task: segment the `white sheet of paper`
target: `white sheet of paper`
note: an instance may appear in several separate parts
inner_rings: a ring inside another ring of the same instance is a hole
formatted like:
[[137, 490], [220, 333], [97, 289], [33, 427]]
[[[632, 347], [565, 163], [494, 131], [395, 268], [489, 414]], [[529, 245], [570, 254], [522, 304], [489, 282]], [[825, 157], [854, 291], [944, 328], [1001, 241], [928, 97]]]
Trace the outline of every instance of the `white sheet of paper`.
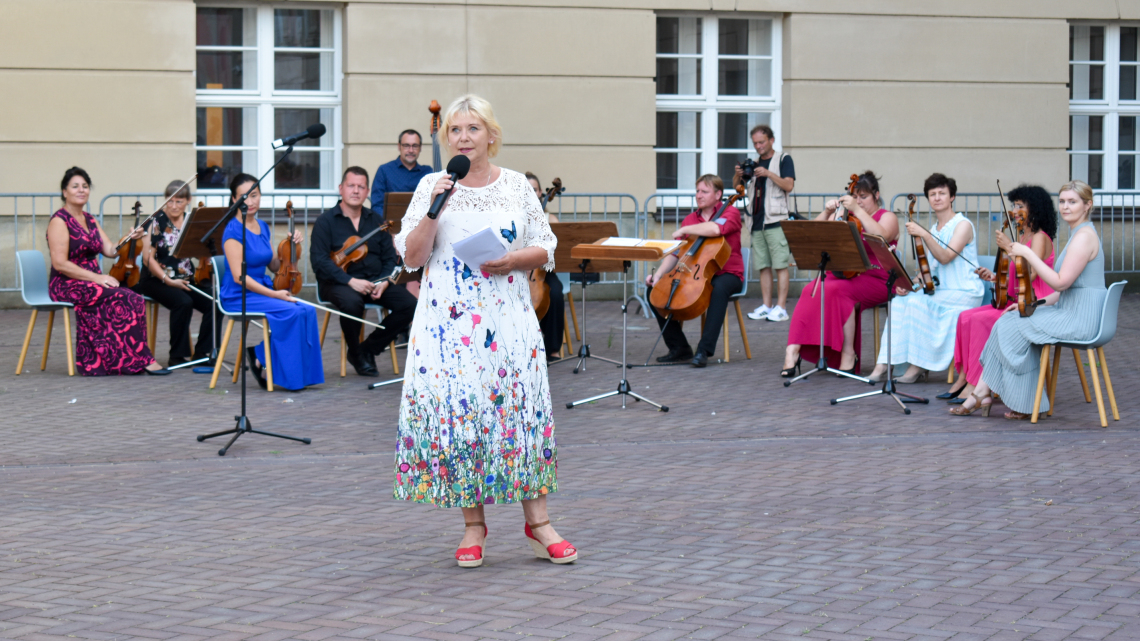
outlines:
[[477, 268], [484, 263], [501, 258], [507, 254], [507, 249], [500, 238], [500, 235], [489, 227], [486, 227], [466, 238], [452, 243], [452, 248], [457, 258], [473, 269]]

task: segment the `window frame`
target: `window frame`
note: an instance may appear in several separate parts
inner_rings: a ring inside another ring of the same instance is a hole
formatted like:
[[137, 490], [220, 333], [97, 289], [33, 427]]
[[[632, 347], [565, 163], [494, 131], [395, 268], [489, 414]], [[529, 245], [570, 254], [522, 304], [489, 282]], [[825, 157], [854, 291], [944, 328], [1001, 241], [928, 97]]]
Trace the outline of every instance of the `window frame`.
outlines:
[[[251, 50], [256, 52], [257, 89], [196, 89], [196, 109], [210, 107], [233, 108], [255, 108], [257, 124], [251, 145], [256, 151], [256, 167], [243, 166], [244, 172], [260, 176], [276, 161], [277, 151], [270, 145], [275, 138], [275, 110], [280, 109], [331, 109], [331, 122], [325, 123], [328, 129], [324, 146], [295, 147], [293, 155], [313, 153], [328, 154], [330, 166], [321, 168], [322, 184], [313, 188], [285, 188], [291, 193], [301, 194], [327, 192], [335, 188], [342, 169], [343, 145], [342, 124], [343, 100], [343, 9], [336, 5], [293, 2], [265, 3], [208, 1], [195, 3], [195, 8], [216, 7], [249, 9], [254, 11], [256, 41], [253, 46], [195, 46], [195, 51]], [[274, 35], [274, 12], [278, 9], [298, 9], [330, 11], [332, 18], [332, 48], [276, 47]], [[275, 56], [278, 51], [332, 53], [331, 90], [279, 90], [275, 88]], [[199, 146], [195, 140], [195, 156], [202, 151], [249, 149], [245, 146]], [[277, 190], [274, 173], [269, 173], [262, 183], [264, 193]], [[204, 196], [228, 192], [222, 189], [202, 189]], [[282, 132], [287, 135], [297, 132]]]
[[[1102, 186], [1093, 188], [1098, 191], [1113, 191], [1140, 192], [1140, 176], [1135, 180], [1136, 186], [1123, 189], [1119, 187], [1119, 161], [1122, 156], [1131, 156], [1140, 162], [1140, 139], [1135, 150], [1120, 150], [1120, 117], [1135, 117], [1140, 126], [1140, 89], [1136, 100], [1120, 100], [1120, 71], [1122, 66], [1136, 66], [1140, 63], [1133, 61], [1122, 62], [1120, 57], [1121, 27], [1140, 28], [1140, 21], [1069, 21], [1069, 27], [1101, 27], [1105, 28], [1104, 43], [1103, 77], [1104, 99], [1098, 100], [1069, 99], [1069, 135], [1071, 138], [1072, 116], [1103, 116], [1102, 135], [1102, 150], [1066, 150], [1069, 167], [1069, 175], [1072, 180], [1072, 156], [1077, 155], [1100, 155], [1102, 159]], [[1069, 66], [1090, 64], [1087, 60], [1068, 60]], [[1101, 60], [1090, 63], [1100, 64]]]
[[[783, 70], [782, 15], [757, 12], [719, 12], [657, 11], [654, 18], [701, 18], [701, 42], [702, 50], [700, 54], [655, 54], [655, 60], [662, 58], [695, 57], [701, 59], [701, 93], [696, 95], [674, 94], [656, 94], [656, 112], [696, 112], [701, 114], [700, 145], [698, 153], [698, 175], [718, 173], [719, 156], [723, 153], [755, 153], [750, 143], [746, 141], [746, 148], [719, 148], [719, 113], [769, 113], [769, 124], [775, 133], [777, 154], [782, 148], [782, 100]], [[745, 59], [768, 59], [771, 63], [771, 96], [718, 95], [720, 59], [730, 60]], [[720, 19], [743, 20], [771, 20], [771, 53], [767, 55], [736, 55], [719, 53], [719, 23]], [[655, 192], [666, 194], [695, 194], [695, 186], [672, 189], [655, 187]], [[687, 148], [659, 148], [654, 144], [654, 154], [692, 152]]]

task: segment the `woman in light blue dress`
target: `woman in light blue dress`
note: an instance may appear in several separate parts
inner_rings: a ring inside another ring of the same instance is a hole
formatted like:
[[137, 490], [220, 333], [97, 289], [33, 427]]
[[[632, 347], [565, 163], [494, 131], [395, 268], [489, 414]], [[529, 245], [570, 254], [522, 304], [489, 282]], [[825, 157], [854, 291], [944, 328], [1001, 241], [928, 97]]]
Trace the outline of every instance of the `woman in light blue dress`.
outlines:
[[[981, 356], [983, 371], [982, 378], [971, 397], [950, 413], [967, 416], [979, 408], [988, 417], [993, 394], [999, 394], [1003, 403], [1011, 410], [1004, 415], [1006, 419], [1022, 420], [1031, 417], [1040, 371], [1041, 345], [1061, 342], [1089, 340], [1097, 334], [1106, 294], [1103, 252], [1099, 236], [1089, 219], [1093, 203], [1093, 189], [1081, 181], [1073, 181], [1060, 187], [1059, 213], [1071, 230], [1069, 242], [1056, 260], [1056, 270], [1050, 268], [1028, 246], [1001, 239], [1001, 245], [1010, 255], [1025, 258], [1038, 276], [1054, 290], [1032, 316], [1022, 318], [1014, 305], [997, 321]], [[1041, 412], [1048, 411], [1049, 401], [1046, 395], [1042, 400]]]
[[953, 359], [958, 315], [964, 311], [979, 306], [983, 300], [984, 288], [982, 281], [974, 271], [978, 263], [976, 237], [973, 225], [963, 214], [953, 212], [953, 202], [956, 195], [956, 182], [952, 179], [936, 172], [925, 181], [925, 194], [936, 216], [936, 224], [929, 230], [912, 221], [905, 225], [910, 236], [923, 240], [935, 287], [934, 295], [925, 295], [912, 291], [907, 282], [898, 286], [890, 307], [890, 333], [885, 326], [876, 367], [869, 378], [874, 381], [881, 380], [887, 370], [888, 333], [890, 337], [890, 358], [893, 365], [909, 363], [908, 371], [896, 382], [913, 383], [925, 380], [929, 372], [946, 369]]
[[[274, 289], [272, 274], [266, 274], [266, 267], [273, 273], [278, 265], [267, 224], [256, 217], [260, 202], [260, 189], [253, 189], [248, 198], [245, 231], [247, 277], [246, 311], [266, 315], [271, 333], [270, 342], [273, 384], [287, 389], [297, 390], [324, 382], [317, 316], [313, 307], [297, 303], [288, 291]], [[227, 225], [224, 233], [225, 273], [220, 275], [222, 305], [228, 310], [240, 310], [242, 291], [240, 283], [242, 247], [242, 215], [240, 211]], [[266, 389], [267, 383], [263, 368], [266, 361], [264, 343], [247, 349], [248, 363], [259, 385]], [[231, 196], [235, 201], [252, 188], [257, 179], [246, 174], [239, 174], [230, 183]], [[301, 243], [302, 233], [297, 229], [293, 239], [294, 243]]]

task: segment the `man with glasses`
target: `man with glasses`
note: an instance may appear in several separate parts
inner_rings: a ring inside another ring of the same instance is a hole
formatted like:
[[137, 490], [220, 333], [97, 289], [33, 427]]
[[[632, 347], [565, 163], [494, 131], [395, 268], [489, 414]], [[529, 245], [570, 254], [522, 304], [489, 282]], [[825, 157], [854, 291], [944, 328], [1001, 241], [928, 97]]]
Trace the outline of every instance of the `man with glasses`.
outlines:
[[388, 192], [414, 192], [422, 177], [436, 171], [430, 166], [417, 163], [422, 147], [422, 139], [419, 133], [411, 128], [400, 133], [398, 140], [399, 155], [397, 159], [380, 166], [376, 173], [371, 192], [372, 209], [383, 218], [384, 215], [385, 197]]

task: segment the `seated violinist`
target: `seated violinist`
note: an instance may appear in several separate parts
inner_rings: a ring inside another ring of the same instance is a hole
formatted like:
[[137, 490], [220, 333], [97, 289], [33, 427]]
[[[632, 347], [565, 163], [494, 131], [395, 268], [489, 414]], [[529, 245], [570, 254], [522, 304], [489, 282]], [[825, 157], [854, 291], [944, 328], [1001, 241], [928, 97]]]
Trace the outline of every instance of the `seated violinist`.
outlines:
[[[185, 211], [190, 199], [189, 187], [183, 181], [173, 181], [166, 187], [165, 198], [169, 199], [151, 223], [143, 244], [141, 279], [133, 290], [152, 299], [169, 310], [170, 348], [168, 366], [180, 365], [191, 359], [196, 360], [209, 358], [215, 346], [220, 345], [220, 325], [214, 326], [213, 299], [191, 290], [190, 283], [210, 296], [214, 296], [212, 279], [206, 278], [196, 283], [196, 269], [193, 260], [176, 258], [171, 254], [179, 240], [185, 218]], [[197, 340], [192, 355], [189, 331], [195, 309], [202, 314]]]
[[939, 371], [948, 367], [952, 360], [958, 316], [961, 312], [980, 305], [984, 294], [983, 284], [975, 271], [977, 264], [977, 245], [973, 224], [962, 214], [954, 212], [953, 207], [957, 189], [955, 180], [940, 173], [934, 173], [925, 180], [924, 192], [937, 220], [930, 231], [913, 221], [907, 222], [906, 228], [911, 237], [922, 240], [935, 287], [933, 295], [916, 294], [908, 283], [897, 284], [889, 311], [891, 327], [884, 330], [876, 367], [869, 378], [873, 381], [882, 380], [887, 369], [888, 335], [890, 339], [889, 351], [892, 364], [909, 363], [909, 368], [898, 383], [915, 383], [926, 379], [930, 370]]
[[[666, 318], [656, 308], [652, 308], [669, 352], [664, 356], [657, 358], [657, 362], [668, 363], [690, 360], [694, 367], [706, 367], [709, 358], [715, 351], [731, 296], [741, 290], [744, 280], [744, 267], [740, 244], [742, 222], [740, 211], [731, 205], [720, 211], [724, 185], [720, 177], [709, 173], [698, 178], [696, 185], [696, 198], [697, 210], [689, 214], [673, 234], [673, 239], [686, 240], [689, 236], [724, 237], [731, 249], [731, 254], [724, 267], [713, 276], [711, 298], [706, 314], [705, 324], [695, 355], [690, 347], [679, 322]], [[664, 258], [655, 272], [647, 277], [647, 299], [662, 279], [678, 262], [677, 251]]]
[[[984, 280], [995, 283], [994, 304], [981, 306], [961, 312], [958, 319], [953, 361], [960, 374], [949, 391], [937, 397], [960, 405], [969, 395], [982, 377], [981, 354], [995, 324], [1004, 311], [1010, 307], [1016, 307], [1019, 290], [1014, 261], [1009, 261], [1006, 305], [1000, 305], [1001, 297], [996, 288], [997, 276], [987, 269], [979, 268], [976, 273]], [[1008, 192], [1011, 217], [1022, 232], [1017, 242], [1029, 247], [1049, 268], [1053, 267], [1055, 255], [1054, 242], [1057, 232], [1057, 214], [1051, 197], [1045, 189], [1039, 186], [1022, 185]], [[1028, 273], [1032, 288], [1030, 300], [1045, 299], [1053, 290], [1030, 265]], [[1009, 243], [1002, 230], [995, 231], [999, 245]]]
[[409, 329], [417, 302], [404, 286], [387, 280], [397, 266], [397, 255], [390, 235], [386, 232], [376, 233], [366, 240], [367, 251], [364, 257], [340, 268], [331, 257], [352, 236], [363, 237], [379, 228], [383, 222], [382, 216], [364, 206], [368, 196], [368, 172], [361, 167], [353, 166], [345, 170], [338, 188], [342, 200], [318, 217], [312, 232], [310, 260], [317, 279], [321, 299], [329, 301], [338, 309], [348, 315], [363, 318], [366, 303], [375, 303], [387, 308], [388, 314], [383, 321], [384, 329], [376, 329], [362, 343], [360, 339], [361, 322], [343, 316], [339, 317], [347, 351], [347, 360], [361, 376], [375, 377], [379, 375], [374, 359], [401, 333]]
[[[565, 302], [562, 282], [555, 272], [546, 272], [545, 281], [549, 289], [549, 304], [546, 314], [538, 321], [542, 333], [547, 361], [558, 360], [558, 356], [563, 340], [565, 313]], [[536, 196], [541, 204], [544, 195], [539, 178], [528, 171], [525, 175]], [[547, 213], [548, 223], [555, 223], [559, 222], [556, 215]]]

